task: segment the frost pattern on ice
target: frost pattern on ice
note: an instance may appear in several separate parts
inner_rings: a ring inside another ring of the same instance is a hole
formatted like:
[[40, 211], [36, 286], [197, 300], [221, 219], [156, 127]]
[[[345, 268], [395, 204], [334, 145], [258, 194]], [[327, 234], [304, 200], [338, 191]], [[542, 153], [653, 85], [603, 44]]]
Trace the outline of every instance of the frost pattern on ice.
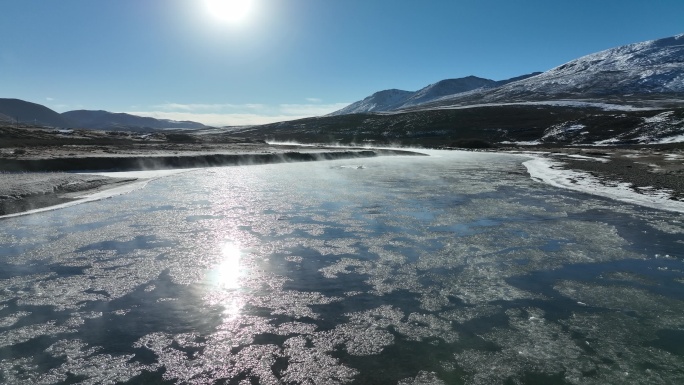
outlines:
[[[40, 216], [11, 219], [12, 227], [0, 235], [5, 248], [0, 283], [0, 353], [27, 350], [0, 358], [0, 380], [11, 384], [64, 382], [115, 383], [143, 378], [200, 384], [226, 380], [247, 383], [344, 384], [372, 380], [363, 363], [385, 367], [398, 355], [407, 364], [388, 373], [397, 384], [443, 384], [464, 373], [466, 384], [518, 383], [531, 374], [570, 383], [678, 383], [684, 378], [682, 357], [657, 344], [663, 335], [684, 325], [683, 301], [656, 293], [658, 281], [680, 286], [684, 281], [680, 256], [641, 250], [625, 237], [621, 221], [628, 217], [642, 229], [665, 239], [681, 233], [681, 219], [666, 212], [646, 210], [549, 188], [522, 175], [519, 157], [439, 152], [445, 159], [369, 160], [361, 174], [327, 164], [210, 169], [150, 184], [151, 195], [128, 196]], [[620, 270], [617, 266], [643, 263], [654, 270], [641, 273]], [[239, 245], [239, 261], [222, 268], [236, 256], [225, 254], [225, 244]], [[117, 341], [100, 337], [99, 328], [111, 330]], [[479, 172], [481, 161], [492, 166]]]

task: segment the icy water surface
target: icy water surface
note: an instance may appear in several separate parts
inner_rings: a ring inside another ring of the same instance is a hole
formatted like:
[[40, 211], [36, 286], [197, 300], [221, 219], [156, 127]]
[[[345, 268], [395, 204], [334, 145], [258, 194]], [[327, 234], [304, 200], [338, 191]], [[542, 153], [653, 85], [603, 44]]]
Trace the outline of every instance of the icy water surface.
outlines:
[[555, 188], [530, 180], [518, 156], [434, 151], [431, 157], [386, 157], [377, 159], [205, 169], [152, 181], [145, 189], [103, 201], [0, 221], [0, 384], [190, 383], [251, 384], [684, 384], [684, 226], [681, 215], [636, 207]]

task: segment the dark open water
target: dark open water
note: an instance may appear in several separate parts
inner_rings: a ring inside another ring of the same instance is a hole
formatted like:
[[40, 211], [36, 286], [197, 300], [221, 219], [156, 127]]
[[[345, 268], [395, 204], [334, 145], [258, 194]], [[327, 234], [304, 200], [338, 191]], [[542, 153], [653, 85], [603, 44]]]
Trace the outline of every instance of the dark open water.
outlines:
[[29, 216], [0, 220], [0, 384], [122, 383], [333, 384], [684, 384], [684, 227], [681, 216], [553, 188], [530, 180], [518, 157], [491, 154], [434, 152], [432, 157], [389, 157], [366, 160], [203, 169], [153, 181], [145, 189], [107, 200]]

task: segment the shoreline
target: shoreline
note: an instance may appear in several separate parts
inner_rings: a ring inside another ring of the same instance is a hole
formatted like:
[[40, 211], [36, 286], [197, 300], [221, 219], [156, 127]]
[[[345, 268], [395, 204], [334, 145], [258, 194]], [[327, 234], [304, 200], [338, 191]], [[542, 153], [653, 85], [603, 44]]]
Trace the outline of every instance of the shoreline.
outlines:
[[319, 148], [302, 151], [274, 151], [267, 153], [235, 153], [227, 152], [217, 153], [213, 152], [180, 154], [127, 154], [108, 156], [61, 156], [7, 159], [0, 160], [0, 172], [62, 172], [124, 171], [178, 169], [227, 166], [253, 165], [292, 162], [300, 162], [358, 158], [395, 155], [422, 155], [412, 151], [377, 149], [356, 149], [352, 148], [324, 149]]
[[[84, 200], [97, 200], [118, 194], [110, 190], [121, 188], [122, 193], [128, 192], [126, 185], [137, 184], [143, 185], [155, 178], [142, 177], [120, 178], [102, 175], [104, 171], [177, 170], [172, 173], [196, 168], [342, 159], [396, 155], [424, 155], [408, 149], [339, 148], [283, 146], [275, 149], [269, 145], [268, 152], [248, 153], [227, 150], [220, 153], [196, 151], [178, 154], [125, 152], [108, 156], [91, 156], [94, 154], [45, 154], [41, 157], [0, 159], [0, 219], [68, 206]], [[662, 210], [684, 212], [684, 152], [665, 152], [652, 149], [631, 150], [615, 148], [601, 149], [564, 147], [526, 150], [520, 148], [495, 151], [500, 153], [517, 154], [534, 158], [523, 163], [532, 179], [554, 186]]]

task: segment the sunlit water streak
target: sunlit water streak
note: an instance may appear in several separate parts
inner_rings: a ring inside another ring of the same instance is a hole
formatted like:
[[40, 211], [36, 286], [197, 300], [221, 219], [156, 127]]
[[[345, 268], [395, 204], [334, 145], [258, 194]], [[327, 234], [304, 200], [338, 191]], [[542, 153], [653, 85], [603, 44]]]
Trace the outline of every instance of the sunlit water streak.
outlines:
[[684, 229], [681, 216], [558, 189], [530, 180], [519, 156], [433, 151], [430, 157], [392, 157], [358, 160], [203, 169], [150, 182], [146, 188], [99, 202], [0, 221], [0, 383], [175, 383], [430, 384], [546, 383], [550, 384], [677, 383], [684, 382], [684, 265], [681, 252]]

